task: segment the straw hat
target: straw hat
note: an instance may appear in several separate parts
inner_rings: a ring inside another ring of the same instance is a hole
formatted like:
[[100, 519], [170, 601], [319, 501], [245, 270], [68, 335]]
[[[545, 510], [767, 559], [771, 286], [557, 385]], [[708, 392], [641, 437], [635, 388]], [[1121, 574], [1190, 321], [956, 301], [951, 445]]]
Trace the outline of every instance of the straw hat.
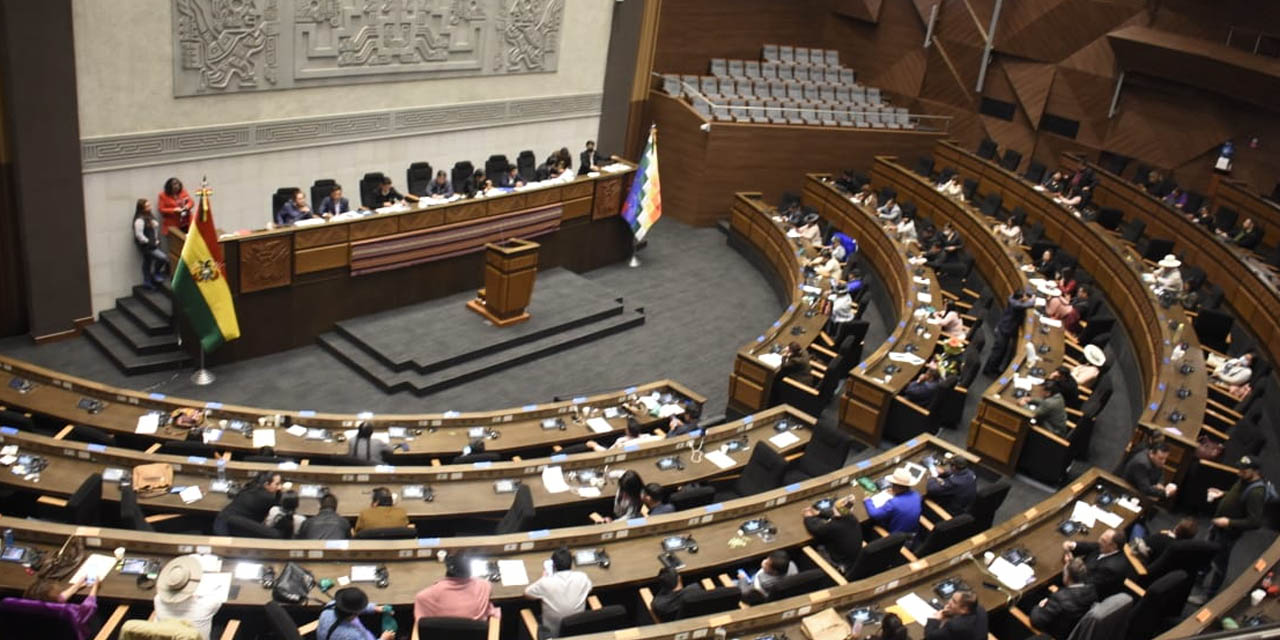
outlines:
[[1181, 261], [1173, 254], [1167, 254], [1163, 259], [1158, 262], [1159, 267], [1172, 269], [1181, 267]]
[[1105, 354], [1101, 348], [1096, 345], [1087, 345], [1083, 351], [1085, 359], [1093, 366], [1100, 367], [1105, 364], [1106, 360]]
[[911, 487], [915, 485], [915, 479], [911, 473], [904, 467], [898, 467], [888, 479], [891, 484], [907, 487]]
[[203, 571], [197, 556], [189, 554], [177, 557], [169, 561], [163, 568], [157, 578], [156, 584], [157, 596], [161, 601], [171, 604], [183, 602], [193, 596], [197, 590]]

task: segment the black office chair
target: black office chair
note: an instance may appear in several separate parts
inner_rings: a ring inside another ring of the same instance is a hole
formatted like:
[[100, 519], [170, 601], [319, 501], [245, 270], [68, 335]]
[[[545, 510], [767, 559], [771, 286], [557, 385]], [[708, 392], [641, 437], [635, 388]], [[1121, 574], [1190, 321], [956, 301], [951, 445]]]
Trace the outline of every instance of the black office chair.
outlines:
[[269, 629], [281, 640], [303, 640], [296, 623], [285, 609], [278, 603], [274, 601], [268, 601], [265, 606], [266, 617]]
[[1169, 239], [1153, 237], [1143, 237], [1137, 242], [1135, 248], [1144, 260], [1156, 261], [1160, 260], [1172, 252], [1175, 242]]
[[496, 185], [502, 177], [507, 174], [510, 163], [505, 155], [501, 154], [490, 155], [484, 166], [486, 177]]
[[294, 187], [283, 187], [277, 189], [271, 196], [272, 207], [271, 212], [273, 219], [276, 212], [280, 210], [285, 203], [293, 197], [293, 192], [298, 188]]
[[1024, 174], [1024, 178], [1031, 183], [1038, 184], [1043, 181], [1047, 168], [1045, 165], [1032, 159], [1029, 163], [1027, 172]]
[[528, 485], [522, 483], [517, 490], [511, 506], [497, 525], [495, 535], [514, 533], [527, 530], [535, 515], [535, 511], [531, 491]]
[[329, 196], [333, 186], [337, 184], [335, 179], [324, 178], [315, 180], [310, 188], [310, 204], [313, 209], [318, 208], [323, 199]]
[[1131, 219], [1120, 225], [1120, 232], [1123, 239], [1129, 243], [1136, 243], [1142, 236], [1145, 231], [1146, 225], [1144, 221], [1137, 219]]
[[451, 171], [451, 179], [455, 193], [462, 193], [466, 191], [467, 184], [475, 170], [473, 164], [469, 161], [458, 161], [453, 167]]
[[670, 495], [669, 501], [677, 511], [708, 505], [713, 503], [715, 499], [715, 489], [711, 486], [695, 486], [683, 488]]
[[1193, 320], [1193, 325], [1200, 342], [1205, 346], [1223, 353], [1227, 353], [1229, 347], [1228, 338], [1234, 323], [1234, 319], [1231, 314], [1212, 309], [1201, 309], [1198, 314]]
[[843, 431], [831, 425], [819, 424], [812, 429], [811, 438], [804, 449], [804, 453], [784, 475], [783, 480], [784, 484], [791, 484], [826, 474], [843, 467], [849, 451], [853, 445], [853, 438]]
[[530, 150], [525, 150], [520, 152], [517, 158], [516, 163], [519, 175], [527, 183], [533, 182], [535, 177], [537, 162], [534, 152]]
[[973, 202], [977, 195], [978, 180], [967, 178], [962, 181], [962, 197], [967, 202]]
[[1193, 580], [1186, 572], [1177, 570], [1166, 574], [1147, 587], [1145, 595], [1140, 598], [1134, 608], [1124, 637], [1133, 640], [1149, 640], [1169, 629], [1177, 622], [1191, 589]]
[[975, 154], [979, 157], [988, 160], [994, 159], [997, 149], [997, 145], [995, 141], [988, 137], [983, 139], [980, 143]]
[[732, 487], [722, 492], [717, 492], [717, 500], [720, 501], [749, 496], [776, 488], [782, 485], [782, 481], [786, 468], [786, 459], [766, 442], [756, 442], [750, 458]]
[[1022, 159], [1022, 154], [1012, 149], [1006, 149], [1004, 154], [1000, 163], [1003, 168], [1015, 173]]
[[502, 459], [500, 454], [492, 452], [477, 453], [462, 455], [456, 457], [452, 459], [451, 464], [470, 464], [478, 462], [496, 462]]
[[822, 569], [815, 568], [799, 572], [785, 577], [774, 585], [769, 594], [768, 601], [775, 601], [795, 596], [808, 594], [833, 585], [831, 580]]
[[1115, 208], [1108, 208], [1104, 207], [1099, 209], [1097, 215], [1096, 222], [1107, 230], [1115, 231], [1120, 226], [1123, 219], [1123, 212]]
[[913, 553], [918, 557], [925, 557], [959, 543], [980, 532], [974, 517], [969, 514], [952, 515], [950, 519], [939, 521], [932, 530], [924, 533], [923, 537], [917, 536], [917, 543], [913, 545]]
[[595, 610], [587, 610], [565, 617], [561, 620], [560, 631], [558, 637], [567, 637], [605, 632], [631, 625], [627, 610], [623, 605], [612, 604]]
[[1216, 231], [1230, 232], [1235, 229], [1239, 216], [1237, 210], [1224, 206], [1220, 206], [1214, 215], [1212, 227]]
[[362, 206], [370, 208], [376, 208], [380, 203], [376, 202], [375, 191], [380, 185], [385, 175], [380, 172], [370, 172], [365, 174], [360, 180], [358, 184], [360, 200]]
[[451, 640], [487, 640], [488, 636], [489, 623], [487, 619], [481, 620], [453, 617], [424, 617], [417, 620], [418, 637], [423, 638], [447, 638]]
[[928, 178], [931, 176], [934, 166], [934, 159], [930, 156], [921, 156], [916, 159], [914, 170], [915, 173], [923, 177]]
[[992, 193], [987, 195], [978, 209], [985, 215], [994, 216], [1000, 211], [1002, 203], [1002, 196], [998, 193]]
[[31, 417], [21, 412], [5, 409], [0, 409], [0, 425], [14, 427], [21, 430], [30, 431], [37, 430]]
[[1001, 479], [993, 483], [980, 486], [976, 493], [974, 501], [967, 513], [973, 518], [977, 531], [984, 531], [992, 527], [996, 513], [1010, 491], [1010, 485], [1007, 480]]
[[366, 529], [356, 532], [355, 539], [371, 539], [380, 540], [403, 539], [413, 539], [417, 537], [417, 530], [413, 525], [406, 527], [386, 527]]
[[101, 473], [95, 473], [88, 476], [68, 499], [63, 512], [63, 517], [67, 523], [80, 525], [99, 526], [103, 520], [101, 511], [103, 478]]
[[84, 425], [72, 425], [72, 430], [68, 435], [68, 439], [84, 442], [109, 446], [115, 446], [117, 442], [114, 435], [98, 428]]
[[121, 484], [120, 489], [120, 516], [121, 524], [126, 528], [138, 531], [151, 532], [155, 531], [154, 527], [146, 521], [145, 516], [138, 504], [136, 493], [130, 484]]
[[895, 533], [888, 536], [871, 541], [864, 546], [856, 561], [846, 569], [846, 578], [851, 581], [859, 580], [878, 574], [905, 563], [906, 559], [900, 552], [901, 547], [911, 539], [910, 533]]
[[422, 196], [426, 195], [431, 182], [434, 177], [433, 169], [430, 163], [426, 162], [414, 162], [409, 165], [406, 172], [406, 188], [412, 195]]
[[217, 453], [217, 449], [200, 441], [182, 440], [173, 440], [162, 443], [157, 452], [161, 454], [187, 456], [195, 456], [213, 459]]
[[1183, 212], [1193, 213], [1198, 212], [1205, 200], [1205, 196], [1203, 194], [1193, 191], [1187, 191], [1186, 193], [1187, 197], [1185, 205], [1183, 207]]
[[713, 614], [738, 608], [738, 604], [741, 597], [741, 589], [735, 585], [708, 590], [701, 590], [693, 591], [684, 597], [684, 605], [680, 615], [681, 619]]

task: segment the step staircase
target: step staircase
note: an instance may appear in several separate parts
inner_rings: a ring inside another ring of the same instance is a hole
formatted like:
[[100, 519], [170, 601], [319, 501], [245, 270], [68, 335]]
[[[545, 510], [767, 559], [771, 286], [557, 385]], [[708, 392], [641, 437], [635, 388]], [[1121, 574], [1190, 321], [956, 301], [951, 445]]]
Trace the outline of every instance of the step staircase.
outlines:
[[85, 336], [97, 346], [127, 375], [133, 375], [182, 368], [190, 362], [188, 354], [180, 348], [178, 336], [173, 323], [171, 295], [167, 289], [150, 290], [139, 285], [134, 287], [130, 296], [117, 298], [115, 308], [100, 312], [98, 322], [85, 328]]

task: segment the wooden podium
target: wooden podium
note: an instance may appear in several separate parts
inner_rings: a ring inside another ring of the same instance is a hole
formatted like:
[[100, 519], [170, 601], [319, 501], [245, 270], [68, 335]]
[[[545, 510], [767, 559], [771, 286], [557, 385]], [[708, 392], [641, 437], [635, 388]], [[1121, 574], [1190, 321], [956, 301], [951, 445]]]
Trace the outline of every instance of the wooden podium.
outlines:
[[480, 290], [477, 298], [467, 303], [467, 307], [484, 317], [499, 327], [510, 326], [527, 320], [532, 316], [525, 310], [530, 301], [537, 270], [539, 243], [514, 238], [503, 242], [486, 244], [484, 288]]

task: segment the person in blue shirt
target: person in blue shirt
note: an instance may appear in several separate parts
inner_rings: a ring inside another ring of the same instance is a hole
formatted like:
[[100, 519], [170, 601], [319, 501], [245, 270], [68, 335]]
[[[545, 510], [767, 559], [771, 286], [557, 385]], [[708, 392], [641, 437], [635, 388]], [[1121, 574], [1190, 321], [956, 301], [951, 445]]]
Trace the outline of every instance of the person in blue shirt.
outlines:
[[648, 516], [654, 516], [674, 512], [675, 508], [668, 500], [668, 495], [666, 489], [661, 485], [657, 483], [647, 483], [642, 491], [641, 498], [642, 503], [648, 508]]
[[321, 216], [327, 217], [352, 211], [348, 198], [343, 197], [342, 186], [334, 183], [330, 189], [329, 195], [322, 199], [317, 212]]
[[874, 523], [884, 527], [891, 533], [901, 532], [913, 534], [917, 531], [921, 514], [922, 500], [921, 495], [913, 489], [914, 479], [911, 473], [904, 467], [898, 467], [889, 478], [889, 491], [892, 495], [882, 506], [876, 507], [871, 498], [866, 498], [864, 502], [868, 515]]
[[315, 636], [318, 640], [394, 640], [396, 635], [395, 630], [388, 630], [377, 636], [366, 628], [359, 618], [363, 613], [390, 612], [390, 606], [380, 608], [369, 602], [367, 595], [361, 589], [354, 587], [346, 587], [335, 592], [333, 601], [325, 606], [318, 619]]
[[301, 189], [294, 189], [289, 200], [286, 201], [276, 213], [274, 222], [278, 225], [282, 226], [291, 225], [299, 220], [311, 218], [313, 214], [306, 201], [305, 195]]

